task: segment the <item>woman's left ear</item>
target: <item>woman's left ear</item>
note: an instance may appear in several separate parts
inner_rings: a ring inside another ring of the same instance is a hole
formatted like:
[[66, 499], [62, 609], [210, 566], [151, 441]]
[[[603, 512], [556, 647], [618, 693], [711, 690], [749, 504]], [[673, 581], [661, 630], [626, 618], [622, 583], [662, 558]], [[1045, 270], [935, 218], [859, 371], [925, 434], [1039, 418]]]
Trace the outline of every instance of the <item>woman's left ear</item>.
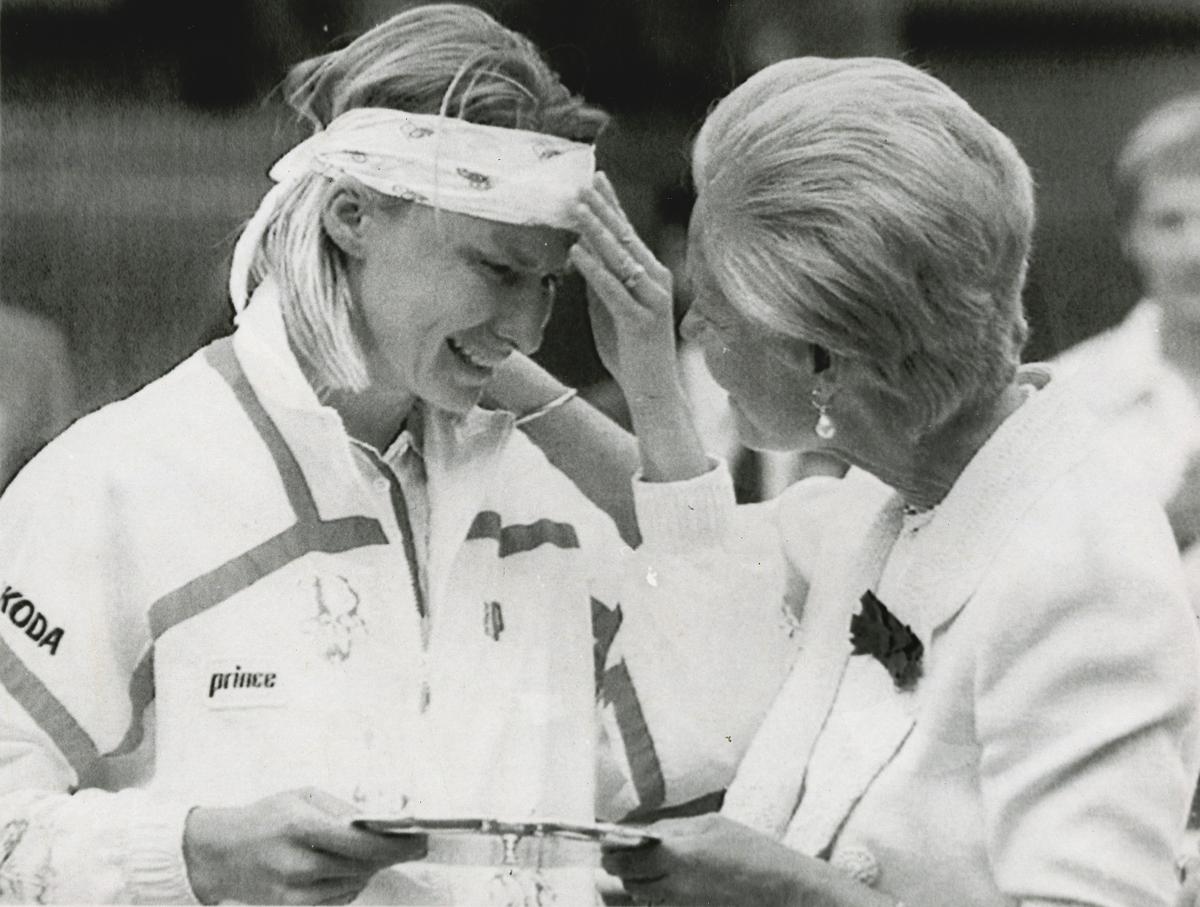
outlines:
[[366, 254], [366, 232], [372, 215], [371, 200], [365, 189], [358, 182], [339, 177], [332, 185], [325, 198], [321, 213], [321, 219], [324, 230], [343, 253], [352, 258], [364, 258]]

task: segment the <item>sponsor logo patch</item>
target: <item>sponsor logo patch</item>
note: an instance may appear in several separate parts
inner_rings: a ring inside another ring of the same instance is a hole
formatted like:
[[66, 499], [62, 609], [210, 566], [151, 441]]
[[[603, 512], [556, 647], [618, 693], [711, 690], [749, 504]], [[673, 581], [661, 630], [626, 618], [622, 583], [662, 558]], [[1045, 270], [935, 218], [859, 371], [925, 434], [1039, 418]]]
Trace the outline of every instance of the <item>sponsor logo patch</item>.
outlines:
[[54, 626], [46, 615], [19, 591], [9, 585], [5, 585], [0, 597], [0, 614], [5, 616], [31, 640], [35, 643], [38, 649], [48, 649], [50, 655], [55, 655], [65, 632], [62, 628]]
[[205, 701], [211, 709], [222, 709], [280, 707], [286, 704], [286, 691], [279, 673], [266, 666], [249, 662], [242, 663], [223, 660], [209, 663], [209, 670], [205, 676]]

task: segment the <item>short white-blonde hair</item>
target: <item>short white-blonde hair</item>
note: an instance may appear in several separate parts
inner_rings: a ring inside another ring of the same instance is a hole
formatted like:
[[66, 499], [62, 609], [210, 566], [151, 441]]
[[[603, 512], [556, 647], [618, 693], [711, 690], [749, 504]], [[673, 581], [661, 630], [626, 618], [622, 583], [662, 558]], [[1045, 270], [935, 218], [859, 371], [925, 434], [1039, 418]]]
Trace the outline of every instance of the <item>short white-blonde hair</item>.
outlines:
[[1021, 301], [1034, 220], [1033, 186], [1030, 172], [1012, 143], [938, 79], [897, 60], [878, 58], [839, 59], [799, 58], [771, 65], [738, 87], [712, 110], [698, 135], [693, 154], [701, 248], [726, 299], [739, 314], [785, 338], [822, 345], [835, 356], [861, 363], [873, 388], [900, 406], [915, 437], [928, 433], [971, 405], [986, 403], [1011, 382], [1028, 332]]
[[[473, 6], [440, 3], [417, 6], [393, 16], [338, 51], [307, 60], [290, 72], [283, 89], [290, 106], [317, 131], [346, 110], [361, 107], [388, 107], [414, 113], [436, 113], [484, 124], [539, 132], [591, 143], [608, 120], [605, 114], [568, 92], [531, 42]], [[249, 277], [250, 289], [270, 275], [279, 286], [285, 323], [291, 341], [318, 383], [317, 390], [362, 390], [370, 381], [355, 325], [356, 315], [343, 253], [325, 232], [320, 219], [334, 181], [316, 173], [297, 181], [282, 201], [255, 251]], [[405, 204], [364, 189], [382, 204]]]

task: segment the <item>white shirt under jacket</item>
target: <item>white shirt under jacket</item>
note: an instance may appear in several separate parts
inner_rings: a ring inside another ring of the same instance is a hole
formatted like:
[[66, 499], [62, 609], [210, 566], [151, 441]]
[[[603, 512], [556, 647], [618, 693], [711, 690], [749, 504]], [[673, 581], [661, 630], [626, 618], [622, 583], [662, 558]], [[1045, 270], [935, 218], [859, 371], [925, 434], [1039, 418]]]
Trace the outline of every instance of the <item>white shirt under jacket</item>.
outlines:
[[[727, 537], [726, 551], [756, 550], [790, 572], [788, 597], [799, 615], [801, 655], [741, 764], [722, 811], [796, 848], [846, 866], [875, 865], [879, 889], [913, 907], [1062, 907], [1167, 907], [1177, 888], [1174, 865], [1200, 760], [1200, 648], [1170, 530], [1158, 504], [1126, 486], [1085, 410], [1064, 385], [1038, 390], [993, 434], [934, 513], [908, 517], [893, 491], [865, 473], [804, 480], [772, 502], [738, 508]], [[912, 692], [901, 692], [872, 655], [851, 656], [849, 622], [868, 588], [924, 642], [924, 673]], [[1045, 383], [1045, 370], [1025, 370], [1024, 380]], [[703, 551], [698, 558], [711, 564], [720, 555]]]
[[[724, 469], [674, 490], [658, 488], [641, 509], [645, 543], [635, 554], [622, 546], [612, 524], [512, 426], [512, 415], [476, 411], [460, 421], [431, 411], [422, 430], [429, 516], [425, 595], [431, 617], [426, 648], [391, 487], [366, 481], [336, 412], [319, 404], [287, 348], [278, 306], [260, 292], [247, 310], [232, 341], [219, 341], [131, 397], [79, 421], [30, 463], [0, 502], [0, 896], [11, 901], [191, 902], [181, 850], [183, 822], [191, 806], [242, 804], [291, 787], [320, 787], [371, 812], [589, 820], [688, 799], [724, 787], [796, 652], [776, 613], [783, 576], [750, 562], [714, 578], [671, 566], [722, 525]], [[380, 873], [359, 900], [377, 903], [487, 904], [494, 868], [446, 864], [495, 863], [495, 852], [436, 844], [429, 860]], [[565, 905], [593, 899], [593, 869], [553, 868], [580, 856], [545, 850], [546, 877]], [[730, 607], [730, 590], [765, 586], [776, 595], [753, 595], [758, 610]], [[695, 659], [740, 663], [735, 678], [696, 667]], [[679, 690], [683, 675], [701, 679]]]

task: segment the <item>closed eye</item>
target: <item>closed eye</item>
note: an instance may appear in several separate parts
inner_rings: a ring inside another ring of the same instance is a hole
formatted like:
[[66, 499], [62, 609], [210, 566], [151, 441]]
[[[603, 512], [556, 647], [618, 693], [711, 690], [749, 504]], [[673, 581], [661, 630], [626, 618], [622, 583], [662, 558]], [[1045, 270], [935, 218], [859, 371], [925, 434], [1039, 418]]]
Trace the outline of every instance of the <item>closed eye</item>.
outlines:
[[491, 260], [481, 258], [480, 262], [483, 268], [492, 276], [501, 282], [507, 285], [512, 283], [519, 279], [519, 274], [515, 269], [505, 264]]

